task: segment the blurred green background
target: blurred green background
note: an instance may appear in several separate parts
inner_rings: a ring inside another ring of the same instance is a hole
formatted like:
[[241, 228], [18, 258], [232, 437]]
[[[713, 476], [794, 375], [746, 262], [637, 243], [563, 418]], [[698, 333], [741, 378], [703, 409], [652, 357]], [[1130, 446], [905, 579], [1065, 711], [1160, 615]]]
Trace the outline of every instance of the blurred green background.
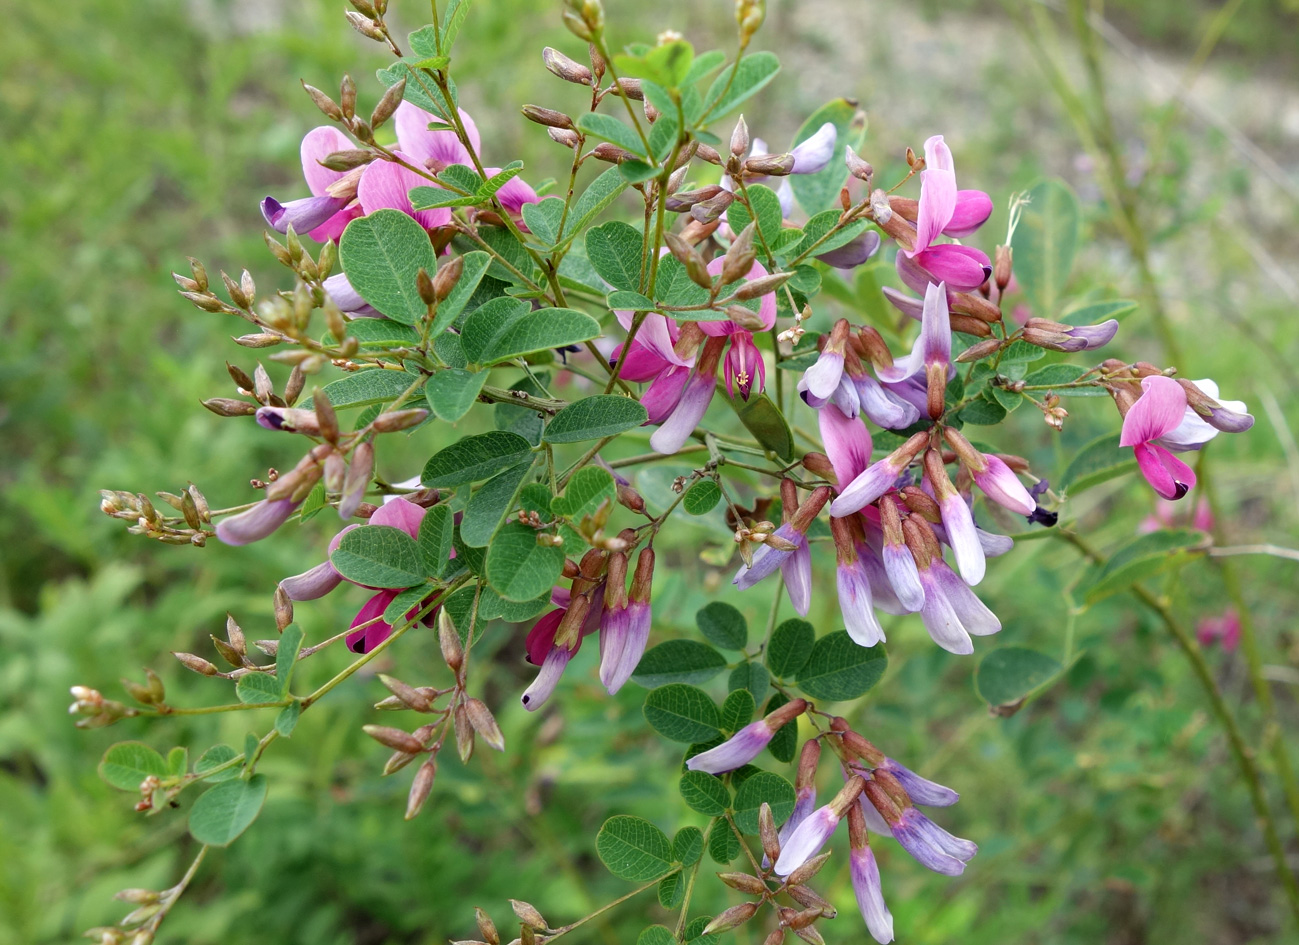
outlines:
[[[377, 99], [381, 49], [346, 28], [339, 3], [84, 0], [76, 5], [10, 4], [0, 39], [0, 128], [6, 184], [0, 191], [0, 322], [3, 328], [0, 476], [0, 944], [66, 942], [129, 911], [110, 897], [119, 888], [173, 883], [193, 854], [181, 809], [145, 819], [94, 771], [105, 747], [126, 737], [199, 750], [270, 723], [241, 714], [77, 731], [65, 711], [74, 683], [122, 697], [116, 678], [155, 666], [182, 703], [222, 699], [214, 685], [179, 669], [167, 650], [202, 652], [232, 610], [252, 638], [274, 636], [269, 595], [277, 579], [316, 563], [333, 528], [324, 519], [249, 548], [172, 549], [134, 538], [98, 511], [98, 488], [175, 491], [193, 479], [218, 506], [247, 501], [249, 475], [292, 459], [293, 447], [245, 422], [218, 420], [196, 404], [229, 392], [222, 357], [252, 368], [253, 357], [227, 340], [239, 328], [177, 299], [169, 274], [195, 254], [213, 274], [248, 266], [265, 290], [286, 280], [261, 245], [260, 197], [301, 195], [297, 142], [319, 119], [297, 80], [332, 89], [344, 69], [361, 78], [362, 102]], [[971, 687], [974, 663], [939, 652], [911, 618], [890, 632], [890, 671], [852, 720], [894, 756], [962, 791], [963, 801], [939, 820], [983, 849], [961, 880], [932, 876], [891, 846], [880, 850], [886, 895], [903, 943], [1239, 943], [1295, 940], [1244, 790], [1195, 680], [1162, 629], [1130, 597], [1118, 596], [1078, 619], [1081, 659], [1063, 682], [1011, 719], [991, 718]], [[668, 829], [701, 820], [675, 798], [675, 752], [644, 726], [634, 684], [610, 701], [594, 683], [595, 646], [585, 648], [548, 711], [530, 717], [517, 708], [519, 636], [500, 631], [484, 650], [498, 655], [487, 690], [510, 742], [506, 755], [443, 762], [434, 796], [419, 821], [402, 822], [408, 776], [378, 777], [386, 752], [358, 732], [380, 692], [372, 678], [343, 686], [265, 758], [273, 792], [255, 829], [207, 862], [159, 941], [194, 943], [430, 943], [474, 936], [472, 904], [509, 926], [508, 896], [530, 900], [559, 925], [625, 892], [594, 858], [593, 835], [610, 812], [638, 812]], [[1253, 432], [1210, 445], [1224, 541], [1299, 546], [1299, 320], [1299, 86], [1295, 0], [1217, 4], [1130, 0], [1107, 11], [1118, 32], [1104, 52], [1118, 139], [1188, 378], [1211, 376], [1259, 417]], [[1076, 280], [1136, 298], [1141, 286], [1076, 134], [1014, 25], [1015, 5], [775, 0], [756, 44], [780, 54], [785, 73], [745, 109], [750, 128], [779, 147], [817, 105], [840, 94], [858, 99], [872, 121], [863, 154], [881, 168], [899, 168], [902, 148], [941, 131], [955, 150], [964, 186], [989, 190], [1001, 209], [976, 241], [989, 251], [1004, 231], [1005, 198], [1045, 174], [1065, 177], [1081, 196], [1087, 221]], [[470, 13], [454, 69], [491, 155], [524, 158], [533, 181], [561, 173], [564, 155], [516, 111], [523, 102], [571, 108], [576, 93], [542, 70], [541, 44], [581, 54], [549, 1], [483, 0]], [[997, 640], [1059, 653], [1075, 553], [1039, 540], [994, 563], [982, 590], [1006, 626]], [[1253, 555], [1236, 559], [1286, 736], [1295, 740], [1299, 588], [1293, 561]], [[690, 615], [709, 598], [732, 601], [760, 626], [770, 596], [740, 597], [696, 553], [727, 538], [685, 530], [664, 556], [679, 576], [656, 587], [656, 639], [694, 632]], [[606, 2], [615, 42], [646, 41], [671, 27], [703, 49], [733, 44], [730, 2]], [[1107, 400], [1074, 401], [1063, 438], [1022, 410], [998, 440], [1058, 476], [1070, 449], [1118, 425]], [[1104, 546], [1130, 537], [1153, 506], [1150, 490], [1126, 477], [1086, 495], [1082, 529]], [[1187, 623], [1228, 607], [1218, 568], [1201, 561], [1171, 590]], [[1207, 652], [1221, 687], [1257, 746], [1261, 723], [1240, 653]], [[667, 914], [640, 898], [582, 931], [580, 941], [622, 943]], [[298, 609], [310, 640], [336, 632], [362, 600], [354, 590]], [[844, 872], [821, 884], [842, 910], [823, 930], [834, 941], [864, 941]], [[1117, 356], [1161, 360], [1154, 327], [1141, 312], [1123, 326]], [[432, 641], [409, 638], [391, 656], [400, 675], [426, 679], [438, 663]], [[839, 625], [826, 573], [812, 615], [822, 633]], [[696, 909], [714, 913], [732, 902], [717, 883], [702, 883]], [[396, 23], [418, 27], [423, 7], [393, 3]], [[1071, 41], [1059, 50], [1067, 74], [1082, 76]], [[1294, 823], [1279, 817], [1292, 860], [1299, 860]], [[1262, 759], [1275, 808], [1282, 810], [1274, 776]], [[744, 927], [737, 940], [758, 943], [764, 930]]]

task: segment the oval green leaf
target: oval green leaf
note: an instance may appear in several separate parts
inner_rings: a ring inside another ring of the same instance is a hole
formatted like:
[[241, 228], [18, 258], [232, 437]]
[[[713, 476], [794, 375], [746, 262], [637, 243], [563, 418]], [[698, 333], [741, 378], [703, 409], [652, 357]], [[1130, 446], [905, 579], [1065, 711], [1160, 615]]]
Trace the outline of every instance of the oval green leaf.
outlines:
[[404, 324], [414, 324], [426, 315], [427, 307], [420, 297], [416, 285], [417, 273], [421, 267], [431, 276], [436, 272], [436, 258], [427, 231], [410, 216], [396, 209], [381, 209], [349, 223], [340, 240], [339, 257], [343, 270], [352, 286], [364, 300], [386, 316]]
[[979, 694], [990, 706], [995, 707], [1012, 704], [1026, 696], [1060, 671], [1061, 665], [1057, 660], [1039, 652], [1019, 647], [1003, 647], [990, 652], [980, 661], [975, 678], [975, 686]]
[[366, 525], [347, 532], [330, 558], [332, 564], [344, 577], [358, 584], [374, 588], [407, 588], [423, 582], [427, 574], [416, 541], [399, 528], [376, 525]]
[[573, 443], [616, 435], [644, 424], [648, 418], [647, 410], [641, 403], [628, 397], [616, 395], [595, 395], [575, 402], [559, 411], [548, 425], [543, 436], [544, 441], [554, 444]]
[[747, 622], [741, 612], [730, 604], [715, 601], [708, 604], [696, 613], [696, 623], [703, 636], [715, 645], [724, 649], [743, 650], [747, 643]]
[[120, 789], [138, 793], [141, 782], [149, 776], [164, 778], [168, 777], [168, 766], [162, 754], [143, 742], [129, 741], [113, 745], [106, 752], [99, 766], [99, 774], [109, 784]]
[[189, 814], [189, 831], [199, 843], [216, 846], [226, 846], [244, 832], [258, 816], [265, 800], [268, 784], [264, 775], [257, 774], [246, 780], [236, 779], [217, 784], [198, 798]]
[[538, 530], [518, 523], [511, 523], [500, 529], [488, 548], [486, 563], [486, 576], [490, 584], [503, 599], [517, 602], [532, 601], [548, 591], [558, 581], [563, 569], [564, 549], [548, 545], [538, 545]]
[[464, 438], [434, 454], [425, 465], [421, 478], [425, 487], [451, 487], [488, 478], [519, 464], [532, 456], [532, 446], [525, 438], [515, 433], [497, 430]]
[[844, 631], [836, 631], [817, 640], [806, 662], [798, 672], [798, 686], [807, 694], [817, 699], [841, 701], [857, 698], [869, 690], [882, 676], [887, 665], [887, 658], [883, 646], [861, 647]]
[[672, 683], [698, 684], [713, 678], [727, 666], [726, 658], [714, 648], [696, 640], [678, 639], [666, 641], [653, 647], [643, 655], [632, 678], [639, 685], [652, 689]]
[[734, 809], [736, 824], [744, 834], [757, 834], [759, 827], [758, 820], [761, 806], [764, 802], [770, 805], [775, 823], [779, 826], [788, 818], [793, 809], [795, 801], [795, 791], [793, 785], [784, 778], [771, 772], [759, 771], [742, 782], [736, 793]]
[[609, 871], [619, 878], [635, 882], [645, 882], [659, 877], [671, 870], [671, 848], [667, 835], [647, 820], [629, 815], [617, 815], [607, 820], [601, 828], [596, 839], [597, 854]]
[[654, 689], [647, 695], [643, 710], [646, 719], [655, 730], [670, 740], [688, 743], [700, 742], [715, 738], [719, 735], [720, 718], [716, 706], [706, 693], [695, 687], [677, 683], [673, 683]]

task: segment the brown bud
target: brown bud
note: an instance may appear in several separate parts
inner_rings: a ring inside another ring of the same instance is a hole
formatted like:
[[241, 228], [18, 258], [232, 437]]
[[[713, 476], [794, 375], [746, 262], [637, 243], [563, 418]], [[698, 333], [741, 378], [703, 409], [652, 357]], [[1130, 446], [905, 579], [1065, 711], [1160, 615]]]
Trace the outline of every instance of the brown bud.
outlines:
[[548, 927], [545, 919], [535, 907], [526, 901], [510, 899], [510, 903], [516, 916], [525, 925], [537, 931], [545, 931]]
[[995, 283], [1000, 291], [1004, 292], [1012, 277], [1013, 259], [1013, 250], [1011, 246], [998, 245], [995, 251], [993, 276]]
[[431, 306], [437, 301], [434, 288], [433, 282], [426, 268], [420, 267], [417, 272], [415, 281], [417, 292], [422, 302], [427, 306]]
[[[797, 932], [808, 929], [816, 920], [822, 917], [822, 909], [819, 905], [802, 910], [787, 918], [782, 915], [782, 920], [789, 929]], [[790, 895], [797, 900], [798, 896]]]
[[292, 601], [283, 587], [277, 585], [273, 599], [273, 608], [277, 629], [282, 633], [293, 621], [294, 613]]
[[851, 147], [847, 147], [845, 153], [845, 162], [851, 175], [855, 178], [869, 183], [873, 175], [873, 167], [859, 156]]
[[728, 285], [748, 275], [756, 258], [756, 253], [753, 247], [757, 220], [750, 222], [733, 240], [724, 257], [720, 281], [722, 285]]
[[586, 66], [572, 59], [551, 47], [545, 47], [542, 52], [543, 62], [548, 71], [560, 78], [573, 83], [587, 86], [591, 84], [593, 76], [592, 71]]
[[284, 394], [285, 403], [291, 406], [297, 402], [305, 385], [306, 375], [300, 364], [295, 364], [291, 370], [290, 375], [286, 383]]
[[783, 154], [767, 155], [750, 158], [744, 162], [743, 169], [744, 173], [749, 176], [787, 176], [793, 171], [795, 160], [792, 154], [784, 153]]
[[236, 337], [232, 339], [235, 343], [247, 348], [263, 348], [280, 344], [283, 340], [280, 335], [273, 333], [255, 333]]
[[[740, 286], [734, 295], [737, 300], [746, 301], [758, 298], [773, 293], [793, 277], [794, 273], [790, 272], [777, 272], [747, 282]], [[725, 272], [723, 272], [723, 281], [725, 281]]]
[[990, 338], [970, 346], [954, 359], [959, 363], [970, 363], [993, 355], [1001, 347], [1001, 339], [995, 338]]
[[320, 90], [303, 81], [302, 86], [318, 109], [327, 117], [335, 121], [341, 120], [344, 116], [341, 107]]
[[643, 514], [645, 510], [645, 503], [643, 498], [632, 486], [617, 485], [617, 500], [622, 506], [635, 513], [639, 514]]
[[[787, 882], [791, 885], [804, 885], [817, 874], [831, 856], [831, 852], [827, 851], [805, 862], [789, 875]], [[803, 905], [809, 905], [805, 901]]]
[[453, 711], [454, 730], [458, 753], [462, 762], [468, 762], [472, 756], [474, 748], [474, 730], [470, 724], [463, 704], [457, 704]]
[[424, 712], [428, 710], [433, 700], [426, 691], [412, 687], [397, 679], [380, 673], [377, 677], [385, 687], [406, 706], [417, 711]]
[[410, 408], [402, 410], [385, 412], [378, 415], [371, 424], [373, 430], [380, 433], [390, 433], [412, 428], [424, 422], [431, 413], [427, 408]]
[[332, 152], [319, 162], [322, 166], [335, 171], [349, 171], [370, 163], [375, 159], [375, 153], [365, 149], [345, 149], [336, 152]]
[[385, 34], [376, 21], [356, 11], [344, 11], [350, 25], [360, 34], [375, 41], [383, 41]]
[[544, 126], [565, 129], [571, 129], [575, 126], [571, 117], [557, 110], [535, 105], [528, 104], [523, 106], [522, 111], [523, 115], [531, 121]]
[[464, 706], [468, 720], [474, 729], [491, 748], [500, 751], [504, 751], [504, 742], [503, 735], [491, 711], [481, 700], [471, 697], [465, 701]]
[[685, 212], [692, 208], [695, 204], [715, 197], [725, 191], [719, 185], [713, 184], [691, 191], [675, 193], [667, 198], [665, 202], [665, 209], [671, 212]]
[[631, 160], [637, 160], [636, 156], [626, 150], [608, 142], [600, 142], [593, 148], [591, 153], [596, 159], [615, 164], [621, 164]]
[[708, 145], [699, 142], [696, 155], [706, 162], [719, 166], [723, 164], [721, 156], [715, 149]]
[[546, 130], [552, 140], [566, 147], [573, 148], [577, 148], [580, 144], [582, 139], [575, 131], [550, 127]]
[[665, 241], [672, 255], [683, 264], [690, 279], [700, 286], [711, 291], [713, 287], [712, 277], [707, 270], [707, 266], [700, 255], [696, 251], [677, 235], [669, 232], [664, 234]]
[[763, 802], [759, 812], [759, 833], [764, 853], [770, 862], [774, 863], [778, 860], [780, 852], [780, 843], [778, 837], [778, 833], [769, 804]]
[[230, 398], [212, 398], [201, 402], [205, 408], [219, 416], [228, 417], [246, 416], [255, 414], [257, 409], [256, 405]]
[[738, 158], [748, 152], [750, 145], [750, 137], [746, 122], [741, 113], [730, 138], [729, 147], [731, 154]]
[[637, 78], [620, 78], [616, 84], [610, 87], [610, 91], [617, 95], [621, 95], [633, 100], [642, 101], [644, 98], [641, 80]]
[[713, 197], [699, 201], [689, 210], [693, 220], [701, 224], [719, 224], [721, 217], [735, 200], [735, 195], [729, 191], [722, 190]]
[[410, 820], [418, 815], [424, 804], [430, 794], [436, 774], [436, 760], [430, 757], [418, 768], [409, 793], [405, 819]]
[[987, 338], [992, 335], [991, 329], [988, 322], [972, 316], [959, 314], [950, 314], [950, 326], [952, 330], [977, 337]]
[[733, 929], [746, 922], [756, 914], [759, 904], [755, 902], [746, 902], [731, 907], [725, 910], [713, 919], [702, 931], [701, 936]]
[[767, 885], [759, 878], [749, 874], [737, 872], [716, 873], [720, 880], [728, 886], [750, 895], [764, 895], [770, 891]]
[[403, 99], [407, 80], [404, 78], [387, 89], [372, 113], [370, 120], [371, 128], [377, 129], [391, 117]]
[[455, 256], [442, 265], [438, 270], [433, 281], [433, 293], [435, 301], [442, 302], [448, 297], [463, 274], [464, 261], [462, 256]]
[[447, 611], [444, 607], [439, 613], [437, 624], [439, 643], [443, 659], [452, 672], [458, 675], [463, 667], [464, 653], [461, 639]]
[[173, 651], [172, 655], [176, 657], [186, 668], [205, 676], [214, 676], [220, 673], [219, 669], [209, 661], [194, 654], [178, 652]]
[[486, 912], [479, 907], [475, 907], [476, 920], [480, 933], [485, 941], [486, 945], [500, 945], [500, 939], [499, 934], [493, 922]]
[[366, 734], [387, 747], [413, 755], [424, 751], [424, 743], [411, 734], [399, 729], [386, 726], [372, 725], [364, 725], [361, 730]]
[[764, 941], [763, 945], [782, 945], [785, 935], [785, 931], [783, 927], [776, 927], [767, 937]]

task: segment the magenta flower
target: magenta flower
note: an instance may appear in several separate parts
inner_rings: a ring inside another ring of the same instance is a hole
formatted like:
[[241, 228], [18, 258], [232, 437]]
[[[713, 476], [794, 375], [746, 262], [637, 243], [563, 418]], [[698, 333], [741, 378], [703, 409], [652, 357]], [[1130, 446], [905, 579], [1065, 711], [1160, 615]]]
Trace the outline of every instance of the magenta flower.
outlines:
[[1176, 381], [1167, 377], [1156, 375], [1142, 379], [1143, 392], [1123, 418], [1120, 446], [1132, 447], [1140, 470], [1155, 491], [1165, 499], [1174, 500], [1182, 498], [1196, 484], [1196, 476], [1191, 468], [1173, 455], [1169, 448], [1156, 442], [1180, 429], [1188, 411], [1186, 393]]
[[534, 711], [546, 702], [553, 692], [569, 661], [581, 644], [580, 638], [573, 650], [555, 645], [554, 640], [561, 621], [566, 613], [566, 609], [557, 609], [542, 616], [528, 634], [526, 643], [529, 661], [541, 668], [532, 683], [521, 696], [521, 702], [527, 711]]
[[[318, 163], [332, 153], [353, 148], [351, 141], [338, 130], [330, 126], [320, 126], [305, 134], [300, 146], [300, 156], [304, 177], [312, 197], [281, 203], [270, 195], [262, 201], [261, 208], [267, 223], [278, 232], [285, 233], [291, 224], [298, 233], [307, 233], [318, 242], [338, 239], [349, 221], [363, 214], [361, 209], [353, 203], [356, 185], [333, 187], [349, 177], [353, 182], [360, 172], [333, 171]], [[331, 188], [339, 192], [331, 194]]]
[[[363, 212], [367, 215], [381, 209], [395, 209], [410, 216], [426, 229], [433, 229], [448, 224], [452, 218], [450, 208], [414, 210], [408, 195], [413, 188], [423, 186], [436, 186], [431, 180], [393, 161], [377, 160], [367, 164], [357, 185], [357, 197]], [[408, 163], [418, 166], [412, 157], [401, 150], [393, 153]]]
[[[677, 452], [694, 431], [706, 412], [716, 388], [716, 374], [725, 341], [724, 337], [714, 336], [707, 340], [695, 364], [681, 383], [679, 395], [650, 439], [650, 446], [656, 453], [671, 454]], [[653, 383], [642, 398], [643, 404], [648, 396], [652, 401], [646, 407], [660, 413], [663, 405], [651, 396], [655, 387]], [[728, 322], [712, 324], [732, 324]]]
[[857, 478], [870, 465], [872, 453], [872, 440], [870, 432], [861, 420], [846, 416], [838, 409], [823, 408], [817, 412], [819, 429], [826, 453], [833, 467], [840, 491]]
[[731, 335], [731, 344], [724, 361], [724, 375], [729, 396], [734, 399], [738, 390], [740, 397], [746, 401], [753, 392], [761, 393], [765, 387], [765, 363], [761, 353], [753, 342], [753, 335], [747, 331], [738, 331]]
[[1209, 647], [1219, 642], [1224, 651], [1229, 653], [1235, 650], [1239, 644], [1242, 631], [1241, 619], [1235, 610], [1229, 609], [1220, 617], [1205, 617], [1198, 622], [1196, 630], [1197, 639], [1202, 647]]
[[934, 135], [925, 142], [926, 169], [921, 173], [922, 185], [913, 247], [898, 254], [912, 260], [937, 281], [946, 283], [959, 292], [977, 289], [991, 274], [991, 265], [987, 256], [979, 250], [957, 244], [934, 244], [940, 234], [957, 238], [969, 235], [979, 228], [991, 213], [993, 203], [986, 193], [971, 190], [957, 191], [953, 158], [941, 135]]
[[[775, 324], [777, 309], [776, 295], [774, 291], [761, 296], [757, 313], [761, 321], [761, 327], [753, 330], [767, 331]], [[747, 333], [750, 331], [730, 320], [698, 322], [698, 326], [707, 336], [728, 336], [743, 332]], [[748, 272], [743, 278], [747, 281], [752, 281], [766, 276], [770, 273], [760, 263], [755, 261]], [[714, 277], [720, 275], [725, 262], [725, 256], [719, 255], [707, 264], [707, 272]]]

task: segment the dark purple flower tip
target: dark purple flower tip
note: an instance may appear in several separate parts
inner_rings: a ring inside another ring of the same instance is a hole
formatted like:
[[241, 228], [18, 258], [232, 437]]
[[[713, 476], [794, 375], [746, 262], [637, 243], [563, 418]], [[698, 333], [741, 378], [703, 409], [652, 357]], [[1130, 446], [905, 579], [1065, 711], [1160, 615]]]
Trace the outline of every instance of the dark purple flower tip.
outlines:
[[267, 223], [278, 232], [286, 233], [291, 224], [297, 233], [305, 233], [323, 224], [346, 206], [350, 200], [328, 196], [303, 198], [283, 204], [268, 195], [261, 203], [261, 210]]
[[819, 255], [816, 258], [830, 266], [844, 270], [852, 269], [868, 261], [878, 250], [881, 244], [879, 233], [874, 230], [868, 230], [845, 245]]

